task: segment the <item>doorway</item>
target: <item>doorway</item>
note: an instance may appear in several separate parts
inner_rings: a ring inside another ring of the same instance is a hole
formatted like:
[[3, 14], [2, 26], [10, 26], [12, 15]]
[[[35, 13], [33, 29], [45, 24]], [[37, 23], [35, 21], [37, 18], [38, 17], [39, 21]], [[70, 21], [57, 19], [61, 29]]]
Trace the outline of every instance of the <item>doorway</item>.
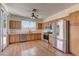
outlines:
[[0, 18], [1, 16], [0, 23], [0, 34], [1, 32], [0, 37], [0, 48], [1, 46], [0, 51], [3, 51], [8, 44], [7, 41], [7, 15], [4, 9], [2, 8], [1, 7], [0, 14]]

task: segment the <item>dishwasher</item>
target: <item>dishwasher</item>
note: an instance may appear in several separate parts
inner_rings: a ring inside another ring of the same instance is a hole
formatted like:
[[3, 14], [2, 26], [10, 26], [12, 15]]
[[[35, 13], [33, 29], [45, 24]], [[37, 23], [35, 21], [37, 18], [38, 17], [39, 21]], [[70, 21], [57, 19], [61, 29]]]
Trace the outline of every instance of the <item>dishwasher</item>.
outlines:
[[24, 34], [20, 34], [20, 42], [26, 42], [26, 35]]

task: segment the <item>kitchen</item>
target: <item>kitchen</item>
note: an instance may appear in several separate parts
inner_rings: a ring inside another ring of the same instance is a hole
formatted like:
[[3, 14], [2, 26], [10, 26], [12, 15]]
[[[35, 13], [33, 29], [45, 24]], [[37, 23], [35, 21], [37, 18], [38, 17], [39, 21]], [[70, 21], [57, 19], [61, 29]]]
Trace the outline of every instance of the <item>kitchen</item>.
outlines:
[[[34, 52], [34, 51], [38, 51], [37, 54], [34, 54], [34, 55], [46, 55], [47, 56], [47, 55], [72, 55], [75, 54], [75, 55], [78, 55], [79, 54], [79, 51], [78, 50], [79, 48], [75, 49], [74, 47], [77, 45], [78, 46], [78, 44], [76, 44], [75, 38], [78, 39], [78, 33], [77, 33], [78, 31], [77, 32], [73, 30], [77, 30], [78, 27], [77, 28], [79, 21], [78, 21], [79, 12], [77, 12], [77, 9], [75, 8], [75, 6], [79, 6], [79, 4], [75, 4], [73, 3], [73, 4], [56, 4], [54, 5], [54, 4], [45, 4], [44, 6], [48, 6], [48, 8], [51, 8], [49, 6], [53, 6], [54, 7], [56, 6], [57, 7], [57, 5], [60, 5], [60, 10], [62, 8], [62, 12], [55, 15], [55, 16], [52, 17], [52, 16], [51, 16], [45, 19], [44, 21], [42, 18], [39, 19], [40, 16], [42, 16], [40, 14], [42, 14], [44, 12], [42, 9], [44, 9], [45, 11], [47, 12], [48, 10], [45, 10], [44, 8], [39, 7], [40, 5], [43, 6], [42, 4], [35, 4], [35, 5], [34, 4], [31, 4], [29, 3], [28, 5], [27, 3], [23, 4], [20, 3], [19, 5], [18, 3], [12, 3], [12, 4], [7, 3], [7, 4], [0, 4], [1, 8], [0, 8], [0, 16], [1, 18], [0, 18], [1, 20], [0, 21], [1, 26], [0, 26], [1, 28], [0, 28], [0, 31], [3, 34], [0, 36], [1, 40], [0, 41], [1, 43], [0, 43], [0, 46], [1, 47], [0, 50], [2, 54], [0, 54], [0, 55], [6, 55], [6, 54], [4, 54], [4, 51], [6, 51], [6, 49], [9, 49], [9, 46], [12, 46], [13, 45], [14, 47], [16, 47], [16, 48], [13, 48], [13, 50], [19, 50], [20, 51], [20, 49], [23, 49], [21, 48], [22, 45], [24, 45], [23, 48], [26, 49], [24, 51], [26, 51], [28, 46], [29, 47], [28, 49], [30, 50], [33, 50], [33, 53], [30, 54], [29, 53], [27, 54], [27, 52], [24, 52], [23, 55], [30, 55], [37, 52]], [[25, 8], [25, 7], [23, 7], [25, 5], [29, 6], [29, 8], [33, 8], [33, 9], [31, 9], [31, 10], [30, 9], [28, 10], [28, 8], [25, 9], [25, 10], [22, 10], [22, 8]], [[4, 5], [6, 5], [9, 8], [9, 11], [10, 13], [7, 12], [6, 9], [4, 8]], [[30, 18], [28, 17], [22, 16], [25, 15], [25, 14], [22, 14], [26, 12], [26, 14], [28, 14], [30, 16]], [[75, 11], [73, 10], [73, 12], [70, 11], [70, 10], [75, 8]], [[39, 10], [37, 8], [33, 8], [35, 6], [40, 8]], [[63, 16], [65, 14], [66, 11], [68, 14], [67, 15]], [[20, 13], [19, 10], [21, 11], [22, 10], [23, 13]], [[54, 13], [53, 11], [50, 11], [49, 15], [52, 12]], [[31, 48], [31, 49], [29, 49], [30, 47], [34, 47], [33, 49]], [[17, 55], [17, 51], [15, 52], [15, 55]], [[43, 12], [39, 12], [40, 10], [41, 9]], [[63, 11], [63, 8], [67, 10]], [[77, 17], [76, 19], [77, 21], [75, 21], [75, 17]], [[62, 8], [62, 6], [64, 5], [65, 7]], [[17, 9], [15, 12], [14, 8]], [[30, 10], [30, 14], [27, 13], [29, 12], [29, 10]], [[25, 44], [28, 44], [28, 45], [24, 45], [24, 42]], [[39, 51], [41, 51], [41, 53], [38, 53]], [[71, 8], [68, 7], [69, 5]], [[75, 43], [75, 46], [74, 45], [73, 43]], [[21, 6], [21, 8], [18, 7]], [[25, 46], [26, 48], [24, 48], [24, 46]], [[19, 47], [20, 44], [21, 46]], [[65, 5], [67, 5], [67, 7]], [[13, 9], [11, 7], [13, 7]], [[68, 10], [67, 8], [69, 8]], [[28, 11], [26, 12], [26, 10]], [[16, 14], [16, 12], [18, 13]], [[79, 42], [77, 41], [77, 43]], [[32, 44], [32, 42], [34, 43]], [[11, 51], [11, 53], [13, 52]], [[31, 5], [34, 5], [34, 6]], [[55, 11], [56, 9], [54, 10]], [[69, 10], [69, 13], [68, 13]], [[71, 19], [72, 19], [72, 22]], [[76, 25], [73, 25], [76, 24]], [[73, 34], [74, 31], [74, 34]], [[72, 36], [75, 35], [75, 36]], [[55, 53], [55, 54], [52, 54]], [[37, 43], [35, 44], [35, 43]], [[21, 44], [23, 44], [21, 45]], [[29, 46], [29, 45], [31, 45]], [[33, 45], [35, 45], [33, 46]], [[46, 45], [44, 46], [44, 45]], [[10, 49], [12, 49], [10, 48]], [[50, 48], [52, 48], [50, 49]], [[55, 49], [53, 50], [53, 49]], [[37, 5], [37, 6], [36, 5]], [[32, 6], [32, 7], [31, 7]], [[52, 9], [53, 10], [53, 9]], [[18, 10], [18, 11], [17, 10]], [[12, 12], [13, 11], [13, 12]], [[47, 13], [48, 14], [48, 13]], [[44, 15], [45, 15], [45, 14]], [[62, 14], [62, 15], [61, 15]], [[31, 15], [31, 16], [30, 15]], [[47, 16], [47, 15], [46, 15]], [[58, 16], [58, 17], [57, 16]], [[56, 17], [57, 17], [57, 18]], [[55, 19], [56, 18], [56, 19]], [[38, 20], [37, 20], [38, 19]], [[77, 21], [78, 21], [78, 22]], [[73, 28], [73, 29], [72, 29]], [[76, 36], [76, 37], [75, 37]], [[73, 39], [73, 40], [72, 40]], [[17, 47], [16, 46], [17, 46]], [[34, 46], [35, 46], [35, 47]], [[18, 47], [18, 48], [17, 48]], [[40, 48], [39, 48], [40, 47]], [[45, 50], [45, 51], [44, 51]], [[51, 51], [50, 51], [51, 50]], [[55, 51], [54, 50], [55, 50]], [[22, 52], [23, 52], [23, 51]], [[47, 51], [47, 52], [46, 52]], [[54, 51], [54, 52], [53, 52]], [[6, 53], [6, 52], [5, 52]], [[58, 53], [58, 54], [57, 54]], [[8, 55], [9, 55], [9, 54]]]

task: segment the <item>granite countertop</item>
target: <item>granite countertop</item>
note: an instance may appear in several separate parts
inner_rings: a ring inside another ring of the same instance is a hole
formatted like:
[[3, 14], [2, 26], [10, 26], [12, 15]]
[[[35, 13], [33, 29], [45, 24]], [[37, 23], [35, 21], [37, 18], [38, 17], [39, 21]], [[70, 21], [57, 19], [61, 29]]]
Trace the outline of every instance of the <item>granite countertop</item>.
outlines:
[[43, 33], [43, 31], [41, 30], [29, 31], [17, 30], [8, 30], [8, 34], [27, 34], [38, 33]]

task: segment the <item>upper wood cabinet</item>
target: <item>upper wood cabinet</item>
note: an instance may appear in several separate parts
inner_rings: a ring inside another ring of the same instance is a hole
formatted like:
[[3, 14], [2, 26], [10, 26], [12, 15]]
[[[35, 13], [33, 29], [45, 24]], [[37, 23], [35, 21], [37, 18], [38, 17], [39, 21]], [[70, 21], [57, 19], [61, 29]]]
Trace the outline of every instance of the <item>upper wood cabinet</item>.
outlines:
[[16, 25], [16, 29], [21, 29], [21, 21], [17, 21], [14, 23], [16, 23], [15, 27]]
[[9, 27], [10, 29], [14, 29], [15, 27], [15, 21], [9, 21]]
[[20, 29], [21, 27], [21, 21], [16, 21], [10, 20], [9, 23], [9, 28], [12, 29]]
[[43, 29], [43, 23], [38, 23], [37, 25], [37, 29]]
[[76, 13], [71, 13], [70, 16], [70, 24], [73, 25], [79, 25], [79, 12], [74, 12]]

